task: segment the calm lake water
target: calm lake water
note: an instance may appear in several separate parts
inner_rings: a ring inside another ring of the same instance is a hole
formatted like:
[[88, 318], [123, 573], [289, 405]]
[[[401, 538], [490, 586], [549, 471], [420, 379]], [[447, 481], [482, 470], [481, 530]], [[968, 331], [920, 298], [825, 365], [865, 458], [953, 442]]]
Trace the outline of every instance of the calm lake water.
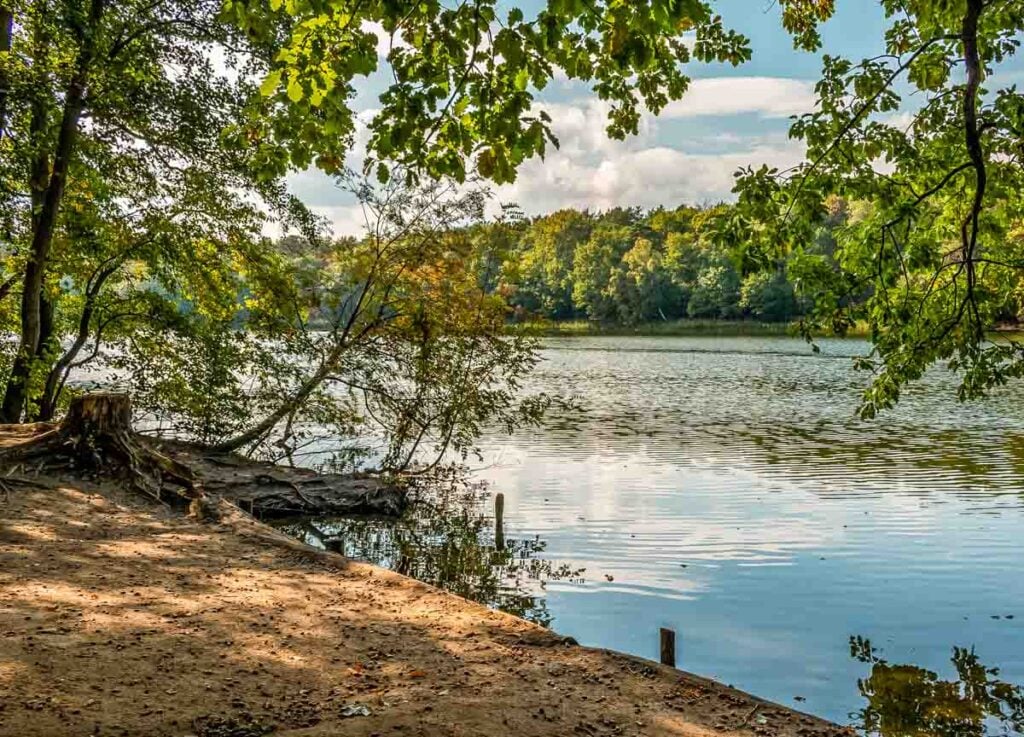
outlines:
[[[858, 341], [824, 341], [817, 356], [801, 340], [784, 338], [605, 338], [548, 339], [543, 362], [528, 388], [577, 397], [582, 410], [550, 417], [543, 428], [484, 438], [484, 460], [473, 465], [480, 488], [453, 488], [402, 522], [313, 520], [289, 525], [302, 536], [341, 535], [349, 551], [549, 625], [587, 645], [607, 647], [657, 659], [659, 626], [677, 630], [680, 666], [784, 704], [884, 734], [906, 733], [919, 722], [933, 734], [995, 734], [1019, 730], [1024, 698], [999, 682], [1024, 683], [1024, 405], [1015, 386], [986, 401], [960, 406], [954, 399], [955, 377], [938, 371], [909, 391], [898, 409], [868, 423], [853, 414], [866, 376], [853, 370], [851, 358], [867, 347]], [[492, 493], [504, 494], [506, 545], [496, 550], [488, 509]], [[965, 681], [981, 697], [967, 704]], [[998, 677], [974, 666], [999, 669]], [[990, 715], [983, 722], [970, 708]]]

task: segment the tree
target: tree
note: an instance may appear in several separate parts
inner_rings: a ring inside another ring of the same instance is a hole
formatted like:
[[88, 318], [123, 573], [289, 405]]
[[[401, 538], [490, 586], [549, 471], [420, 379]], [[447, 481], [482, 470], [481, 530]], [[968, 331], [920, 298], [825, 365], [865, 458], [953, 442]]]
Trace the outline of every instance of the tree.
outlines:
[[[688, 82], [679, 65], [692, 59], [739, 63], [750, 57], [746, 38], [726, 29], [707, 1], [645, 0], [640, 2], [555, 0], [531, 17], [514, 5], [500, 15], [497, 0], [449, 3], [438, 0], [385, 2], [324, 2], [316, 0], [228, 1], [223, 12], [255, 39], [280, 41], [280, 49], [263, 80], [264, 106], [237, 135], [267, 148], [266, 167], [277, 172], [315, 162], [329, 172], [337, 171], [351, 143], [356, 121], [349, 103], [354, 93], [353, 79], [378, 70], [376, 28], [386, 37], [390, 82], [380, 98], [380, 110], [370, 124], [368, 171], [375, 164], [382, 180], [389, 175], [388, 161], [398, 162], [404, 173], [465, 178], [469, 165], [485, 178], [511, 182], [519, 164], [555, 143], [547, 114], [533, 111], [531, 87], [541, 90], [558, 73], [591, 83], [600, 97], [610, 102], [608, 134], [620, 138], [637, 131], [641, 102], [654, 113], [685, 92]], [[692, 50], [685, 40], [687, 31], [696, 35]]]
[[600, 322], [615, 322], [619, 317], [618, 280], [624, 276], [621, 266], [622, 257], [633, 245], [633, 232], [630, 226], [607, 224], [602, 222], [592, 233], [588, 239], [578, 244], [575, 250], [573, 270], [573, 300], [575, 305], [586, 314], [588, 319]]
[[[480, 286], [473, 226], [481, 222], [487, 191], [477, 186], [466, 189], [451, 180], [408, 188], [401, 176], [381, 186], [351, 175], [341, 182], [358, 196], [367, 214], [368, 233], [355, 243], [343, 241], [297, 282], [306, 286], [294, 298], [303, 306], [287, 332], [278, 329], [279, 343], [255, 365], [243, 363], [244, 386], [237, 387], [238, 401], [252, 401], [247, 420], [214, 444], [219, 450], [269, 450], [276, 445], [306, 443], [312, 428], [332, 427], [337, 438], [351, 437], [359, 433], [384, 443], [377, 455], [377, 469], [394, 472], [433, 467], [450, 449], [461, 455], [469, 454], [485, 420], [508, 428], [535, 421], [550, 401], [546, 396], [518, 397], [519, 382], [537, 361], [532, 340], [504, 336], [505, 303]], [[429, 462], [417, 455], [429, 447]], [[319, 439], [323, 429], [311, 433]]]
[[520, 303], [553, 319], [572, 318], [574, 314], [572, 273], [577, 245], [588, 238], [593, 227], [592, 219], [588, 213], [571, 210], [562, 210], [534, 220], [522, 236], [520, 253], [515, 261], [515, 272], [514, 279], [518, 286], [517, 296]]
[[687, 306], [688, 316], [696, 318], [736, 318], [740, 316], [739, 304], [740, 294], [740, 278], [734, 267], [726, 260], [717, 260], [701, 270], [692, 288]]
[[[740, 258], [715, 242], [715, 228], [721, 218], [735, 212], [728, 204], [703, 209], [683, 206], [671, 211], [660, 208], [648, 212], [621, 208], [596, 213], [565, 210], [540, 218], [514, 231], [503, 225], [482, 227], [474, 236], [505, 255], [500, 292], [518, 314], [530, 314], [554, 320], [583, 316], [595, 321], [625, 325], [690, 316], [715, 319], [736, 319], [749, 311], [763, 319], [788, 320], [802, 312], [787, 274], [787, 264], [781, 262], [778, 273], [763, 277], [760, 272], [746, 273], [748, 305], [742, 304]], [[824, 224], [814, 254], [831, 255], [831, 225]]]
[[[869, 325], [874, 349], [857, 364], [873, 372], [873, 382], [865, 394], [860, 412], [867, 417], [895, 404], [905, 383], [918, 379], [935, 362], [945, 362], [960, 374], [959, 398], [969, 399], [1024, 373], [1024, 346], [1014, 338], [990, 336], [999, 321], [1020, 314], [1020, 278], [1024, 265], [1021, 136], [1024, 131], [1024, 99], [1014, 86], [991, 90], [985, 83], [1017, 52], [1024, 23], [1024, 7], [1014, 2], [967, 0], [941, 3], [881, 0], [889, 22], [884, 54], [858, 63], [826, 55], [816, 110], [795, 121], [790, 133], [807, 144], [807, 161], [788, 173], [766, 168], [744, 171], [737, 184], [742, 222], [727, 239], [746, 256], [769, 268], [783, 258], [803, 290], [814, 297], [815, 310], [804, 326], [808, 337], [825, 325], [841, 331], [861, 320]], [[851, 204], [843, 226], [835, 228], [833, 255], [822, 254], [813, 243], [837, 195]]]
[[743, 280], [740, 290], [740, 306], [755, 318], [771, 322], [786, 322], [798, 314], [798, 306], [792, 285], [787, 280], [784, 272], [778, 270], [774, 273], [767, 271], [750, 273]]
[[[148, 318], [162, 323], [187, 302], [200, 313], [199, 303], [231, 302], [236, 298], [212, 262], [233, 262], [229, 271], [237, 273], [241, 262], [253, 263], [263, 224], [270, 215], [309, 228], [311, 221], [278, 182], [258, 177], [250, 150], [223, 145], [222, 131], [244, 119], [254, 88], [247, 74], [273, 50], [252, 45], [239, 30], [218, 20], [219, 3], [110, 3], [100, 0], [83, 3], [38, 0], [11, 5], [16, 22], [10, 52], [3, 57], [3, 73], [10, 83], [0, 147], [0, 225], [7, 245], [3, 263], [8, 295], [21, 298], [16, 315], [10, 315], [10, 298], [0, 305], [19, 340], [5, 384], [0, 420], [52, 417], [69, 370], [79, 365], [80, 355], [91, 340], [90, 355], [98, 353], [101, 339]], [[236, 59], [237, 79], [216, 71], [210, 59], [209, 47], [245, 49]], [[72, 335], [71, 349], [61, 352], [60, 339]]]
[[[499, 20], [495, 0], [450, 4], [438, 2], [213, 1], [18, 0], [0, 5], [0, 212], [4, 267], [0, 298], [21, 300], [17, 312], [0, 317], [20, 338], [7, 368], [0, 421], [52, 416], [66, 375], [90, 340], [93, 354], [110, 326], [96, 306], [129, 276], [136, 287], [160, 271], [164, 296], [174, 302], [177, 265], [195, 271], [185, 243], [201, 236], [219, 249], [227, 245], [251, 252], [269, 215], [315, 239], [315, 224], [285, 192], [281, 177], [313, 163], [328, 173], [339, 173], [354, 141], [355, 117], [350, 105], [356, 80], [378, 70], [376, 27], [392, 40], [386, 59], [393, 79], [381, 96], [381, 112], [371, 121], [368, 165], [383, 182], [397, 167], [409, 180], [450, 175], [463, 182], [470, 169], [499, 182], [512, 180], [516, 166], [554, 142], [547, 114], [533, 112], [531, 87], [542, 88], [557, 72], [591, 82], [601, 97], [612, 102], [608, 133], [620, 137], [636, 130], [640, 104], [655, 112], [682, 95], [688, 83], [679, 63], [690, 60], [741, 62], [749, 56], [745, 38], [726, 30], [705, 2], [556, 2], [529, 19], [516, 7]], [[56, 347], [69, 332], [73, 338], [71, 355]], [[66, 275], [75, 287], [62, 291], [57, 286]], [[62, 264], [74, 262], [77, 271], [61, 275]], [[226, 71], [211, 63], [214, 57], [225, 59]], [[696, 34], [692, 52], [683, 34]]]
[[653, 240], [641, 237], [636, 240], [632, 248], [622, 256], [622, 267], [624, 271], [618, 279], [619, 320], [627, 324], [633, 324], [653, 320], [666, 320], [681, 313], [682, 293], [672, 281], [663, 267], [663, 253]]

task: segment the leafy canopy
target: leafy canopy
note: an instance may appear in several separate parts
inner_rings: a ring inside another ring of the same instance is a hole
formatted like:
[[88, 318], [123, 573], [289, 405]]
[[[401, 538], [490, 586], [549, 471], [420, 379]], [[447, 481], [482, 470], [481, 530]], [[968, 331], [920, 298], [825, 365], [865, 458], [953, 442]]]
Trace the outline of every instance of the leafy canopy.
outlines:
[[279, 47], [261, 82], [262, 100], [254, 106], [249, 120], [233, 131], [236, 139], [258, 147], [266, 171], [281, 174], [289, 167], [315, 164], [328, 173], [338, 172], [353, 142], [357, 121], [352, 105], [357, 79], [379, 71], [378, 34], [385, 39], [389, 81], [369, 126], [367, 171], [374, 167], [381, 181], [386, 181], [393, 161], [414, 175], [467, 177], [467, 164], [484, 177], [500, 183], [513, 181], [518, 165], [556, 143], [547, 113], [533, 111], [534, 91], [543, 89], [558, 73], [590, 83], [600, 98], [611, 103], [607, 133], [618, 139], [637, 131], [641, 103], [655, 114], [686, 91], [689, 80], [679, 65], [692, 60], [741, 63], [751, 56], [746, 38], [725, 28], [709, 3], [701, 0], [552, 0], [531, 18], [518, 6], [504, 11], [497, 0], [447, 3], [436, 0], [268, 0], [264, 2], [226, 1], [223, 12], [252, 38]]
[[[738, 179], [739, 208], [721, 222], [720, 234], [748, 259], [770, 269], [782, 258], [816, 308], [804, 327], [808, 336], [826, 326], [842, 331], [860, 320], [870, 327], [874, 350], [859, 363], [875, 375], [861, 407], [866, 417], [895, 404], [904, 385], [920, 377], [929, 366], [942, 361], [961, 373], [960, 398], [971, 398], [1024, 373], [1024, 347], [1012, 337], [992, 337], [990, 330], [1021, 317], [1021, 274], [1024, 267], [1024, 212], [1021, 138], [1024, 133], [1024, 98], [1015, 87], [1000, 84], [999, 71], [1018, 50], [1024, 25], [1024, 4], [999, 0], [881, 0], [888, 20], [882, 55], [859, 62], [828, 55], [817, 87], [818, 109], [795, 120], [790, 134], [807, 144], [807, 160], [792, 170], [748, 169]], [[822, 226], [838, 216], [834, 247], [826, 253], [817, 247]]]

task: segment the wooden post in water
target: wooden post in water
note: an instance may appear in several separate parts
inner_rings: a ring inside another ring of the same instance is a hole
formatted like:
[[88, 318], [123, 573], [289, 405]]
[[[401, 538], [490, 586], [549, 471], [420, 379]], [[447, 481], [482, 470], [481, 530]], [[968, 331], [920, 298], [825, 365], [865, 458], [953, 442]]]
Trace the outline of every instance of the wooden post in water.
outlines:
[[495, 546], [497, 550], [504, 550], [505, 546], [505, 540], [503, 526], [504, 494], [498, 493], [495, 497], [494, 507], [495, 527]]
[[674, 630], [666, 628], [660, 628], [660, 662], [664, 665], [675, 668], [676, 666], [676, 639]]

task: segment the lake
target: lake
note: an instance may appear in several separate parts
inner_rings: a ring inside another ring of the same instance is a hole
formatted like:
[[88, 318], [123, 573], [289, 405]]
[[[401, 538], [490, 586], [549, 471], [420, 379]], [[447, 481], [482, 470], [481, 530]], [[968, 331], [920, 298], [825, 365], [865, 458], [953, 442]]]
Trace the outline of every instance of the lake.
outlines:
[[[962, 406], [955, 401], [955, 376], [938, 370], [907, 392], [898, 409], [869, 422], [855, 418], [858, 395], [868, 377], [853, 370], [851, 358], [868, 347], [859, 341], [824, 340], [817, 356], [799, 338], [585, 338], [546, 339], [541, 363], [527, 390], [576, 396], [580, 410], [550, 415], [543, 427], [485, 437], [471, 477], [485, 486], [453, 487], [404, 522], [312, 520], [289, 526], [296, 535], [342, 535], [350, 552], [539, 621], [584, 643], [657, 659], [659, 626], [677, 630], [678, 666], [814, 714], [893, 735], [894, 720], [906, 719], [907, 699], [923, 698], [929, 706], [909, 710], [933, 720], [932, 733], [960, 734], [979, 719], [964, 713], [961, 681], [974, 677], [1000, 703], [979, 707], [991, 716], [983, 725], [994, 733], [1019, 729], [1018, 713], [1000, 720], [997, 713], [1024, 709], [997, 681], [1024, 684], [1024, 403], [1014, 386], [987, 400]], [[487, 509], [496, 492], [504, 494], [504, 549], [497, 549]], [[999, 668], [998, 677], [972, 666]]]

